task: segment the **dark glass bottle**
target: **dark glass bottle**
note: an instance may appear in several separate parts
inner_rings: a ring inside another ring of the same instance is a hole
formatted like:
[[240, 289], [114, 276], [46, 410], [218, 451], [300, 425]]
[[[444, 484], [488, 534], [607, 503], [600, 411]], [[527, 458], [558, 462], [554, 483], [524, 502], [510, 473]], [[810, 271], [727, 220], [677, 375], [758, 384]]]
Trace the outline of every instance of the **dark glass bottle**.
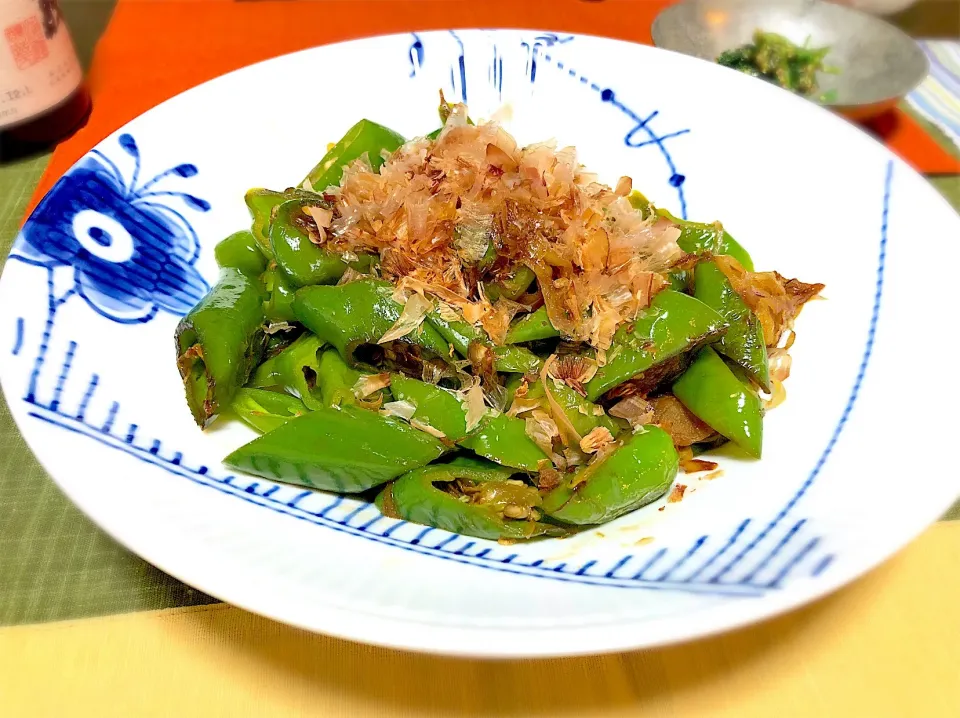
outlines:
[[85, 123], [90, 110], [90, 96], [83, 82], [83, 74], [69, 33], [56, 0], [0, 0], [0, 161], [45, 149], [68, 136]]

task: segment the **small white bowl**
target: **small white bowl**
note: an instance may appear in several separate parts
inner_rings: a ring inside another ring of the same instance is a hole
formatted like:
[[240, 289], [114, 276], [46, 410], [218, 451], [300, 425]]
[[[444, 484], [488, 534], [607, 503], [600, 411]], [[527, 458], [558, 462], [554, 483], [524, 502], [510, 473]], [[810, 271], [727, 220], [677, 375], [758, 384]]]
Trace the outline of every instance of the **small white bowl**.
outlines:
[[713, 61], [723, 52], [750, 42], [755, 30], [779, 33], [798, 45], [808, 42], [811, 47], [830, 47], [830, 52], [824, 63], [837, 69], [838, 73], [822, 73], [817, 77], [821, 89], [830, 99], [826, 102], [814, 97], [808, 98], [855, 119], [866, 119], [890, 108], [920, 83], [928, 73], [928, 61], [916, 42], [891, 24], [874, 16], [843, 6], [817, 0], [688, 0], [667, 8], [658, 15], [652, 26], [652, 36], [656, 46]]

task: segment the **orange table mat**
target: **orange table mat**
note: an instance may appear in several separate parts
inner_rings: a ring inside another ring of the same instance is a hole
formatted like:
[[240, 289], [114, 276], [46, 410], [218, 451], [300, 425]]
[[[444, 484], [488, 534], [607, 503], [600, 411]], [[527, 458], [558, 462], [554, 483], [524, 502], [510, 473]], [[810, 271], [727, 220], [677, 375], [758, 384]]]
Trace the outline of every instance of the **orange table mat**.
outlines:
[[[227, 0], [120, 0], [107, 30], [98, 44], [88, 79], [95, 107], [86, 126], [57, 148], [30, 205], [31, 209], [59, 176], [105, 136], [162, 101], [200, 83], [255, 62], [313, 46], [372, 35], [434, 29], [473, 27], [502, 27], [529, 28], [599, 35], [650, 44], [650, 25], [657, 14], [671, 0], [397, 0], [235, 1]], [[960, 171], [958, 160], [950, 155], [905, 113], [898, 111], [885, 119], [882, 131], [888, 145], [924, 173], [954, 173]]]

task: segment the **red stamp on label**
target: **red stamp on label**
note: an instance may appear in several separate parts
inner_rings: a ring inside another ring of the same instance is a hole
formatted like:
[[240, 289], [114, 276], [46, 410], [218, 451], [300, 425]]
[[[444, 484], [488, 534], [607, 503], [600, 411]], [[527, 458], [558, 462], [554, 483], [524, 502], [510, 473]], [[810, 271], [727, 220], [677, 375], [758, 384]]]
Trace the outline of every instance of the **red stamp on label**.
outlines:
[[21, 70], [26, 69], [48, 57], [49, 52], [40, 21], [35, 17], [29, 17], [24, 20], [4, 28], [4, 36], [14, 58], [17, 68]]

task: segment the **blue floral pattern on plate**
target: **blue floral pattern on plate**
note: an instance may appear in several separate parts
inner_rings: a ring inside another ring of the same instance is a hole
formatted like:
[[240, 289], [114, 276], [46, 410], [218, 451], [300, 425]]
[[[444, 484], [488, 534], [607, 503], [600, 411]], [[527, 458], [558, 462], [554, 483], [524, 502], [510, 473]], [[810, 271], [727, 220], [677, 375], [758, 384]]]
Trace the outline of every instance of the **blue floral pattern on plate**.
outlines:
[[24, 227], [13, 257], [26, 262], [50, 268], [65, 266], [73, 267], [75, 282], [73, 290], [101, 315], [120, 323], [148, 322], [160, 309], [178, 315], [186, 313], [208, 291], [208, 285], [194, 267], [200, 249], [197, 236], [183, 215], [157, 199], [176, 197], [193, 210], [205, 212], [211, 208], [208, 202], [187, 193], [154, 189], [166, 177], [191, 178], [199, 171], [194, 164], [179, 164], [138, 186], [141, 162], [138, 148], [131, 134], [123, 134], [118, 139], [120, 147], [134, 160], [134, 171], [128, 183], [115, 163], [95, 149], [54, 185]]

